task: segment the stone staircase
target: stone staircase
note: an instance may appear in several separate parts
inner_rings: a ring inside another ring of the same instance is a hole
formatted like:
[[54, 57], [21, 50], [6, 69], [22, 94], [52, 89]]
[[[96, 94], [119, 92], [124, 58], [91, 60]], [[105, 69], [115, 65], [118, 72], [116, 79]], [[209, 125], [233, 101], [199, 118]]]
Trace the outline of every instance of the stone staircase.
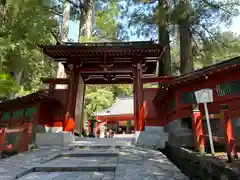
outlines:
[[21, 154], [16, 155], [2, 160], [0, 164], [0, 179], [9, 180], [70, 180], [121, 180], [162, 179], [187, 180], [189, 179], [181, 173], [161, 152], [128, 145], [130, 139], [112, 138], [114, 139], [82, 138], [80, 141], [76, 141], [70, 146], [43, 146]]
[[110, 180], [114, 179], [114, 176], [118, 160], [119, 155], [118, 151], [121, 146], [112, 145], [114, 146], [108, 145], [95, 145], [88, 145], [90, 146], [82, 145], [75, 145], [73, 149], [65, 153], [60, 154], [53, 159], [35, 167], [29, 172], [25, 175], [19, 178], [21, 180], [29, 180], [27, 179], [36, 180], [34, 179], [61, 180]]

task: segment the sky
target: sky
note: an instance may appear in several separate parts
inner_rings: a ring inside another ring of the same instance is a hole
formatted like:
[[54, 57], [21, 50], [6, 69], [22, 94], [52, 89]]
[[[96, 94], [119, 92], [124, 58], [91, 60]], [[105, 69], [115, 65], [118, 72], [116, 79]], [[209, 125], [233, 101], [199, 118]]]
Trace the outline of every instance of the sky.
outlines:
[[[226, 31], [230, 31], [237, 35], [240, 35], [240, 14], [238, 17], [234, 18], [231, 26], [230, 27], [226, 27], [223, 25], [220, 26], [220, 30], [223, 32]], [[69, 38], [74, 40], [76, 41], [78, 36], [79, 28], [78, 30], [79, 26], [79, 22], [74, 21], [70, 21], [69, 28]], [[136, 36], [135, 35], [132, 39], [131, 37], [131, 41], [139, 41], [144, 39], [140, 39]]]
[[234, 18], [232, 24], [229, 28], [227, 27], [222, 26], [222, 29], [220, 30], [225, 31], [232, 31], [234, 34], [239, 35], [240, 35], [240, 14], [238, 17]]
[[73, 21], [69, 21], [69, 39], [76, 40], [78, 39], [78, 36], [79, 32], [78, 34], [79, 30], [79, 22]]

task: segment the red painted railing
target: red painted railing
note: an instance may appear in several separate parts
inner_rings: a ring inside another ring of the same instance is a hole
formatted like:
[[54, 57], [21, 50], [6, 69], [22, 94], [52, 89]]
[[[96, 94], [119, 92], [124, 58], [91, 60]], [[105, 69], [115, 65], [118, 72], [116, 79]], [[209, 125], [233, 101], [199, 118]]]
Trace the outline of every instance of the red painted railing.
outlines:
[[[32, 129], [33, 124], [38, 125], [36, 124], [42, 125], [51, 124], [55, 122], [54, 116], [56, 116], [55, 112], [55, 108], [58, 108], [60, 101], [56, 101], [56, 100], [50, 97], [46, 93], [40, 92], [32, 94], [23, 97], [14, 99], [9, 101], [3, 102], [0, 105], [0, 151], [5, 151], [9, 152], [13, 151], [20, 152], [28, 151], [28, 147], [31, 142], [31, 138], [33, 134]], [[19, 133], [22, 135], [15, 137], [17, 142], [8, 144], [6, 140], [8, 134], [12, 133]], [[41, 108], [48, 106], [52, 106], [51, 111], [44, 112], [50, 108]]]

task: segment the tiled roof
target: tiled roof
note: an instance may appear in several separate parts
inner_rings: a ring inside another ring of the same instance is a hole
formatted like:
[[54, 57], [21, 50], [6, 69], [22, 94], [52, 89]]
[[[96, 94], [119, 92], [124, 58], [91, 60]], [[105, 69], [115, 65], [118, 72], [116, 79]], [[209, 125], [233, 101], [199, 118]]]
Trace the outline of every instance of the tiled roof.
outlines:
[[122, 98], [117, 98], [115, 103], [109, 108], [101, 112], [95, 113], [96, 116], [114, 115], [133, 114], [134, 114], [133, 99], [133, 97], [126, 97]]
[[48, 94], [43, 91], [39, 91], [35, 93], [34, 93], [24, 96], [15, 98], [15, 99], [4, 101], [0, 103], [0, 110], [14, 108], [19, 106], [23, 106], [34, 102], [47, 101], [55, 101], [60, 103], [60, 101], [50, 96], [48, 96]]

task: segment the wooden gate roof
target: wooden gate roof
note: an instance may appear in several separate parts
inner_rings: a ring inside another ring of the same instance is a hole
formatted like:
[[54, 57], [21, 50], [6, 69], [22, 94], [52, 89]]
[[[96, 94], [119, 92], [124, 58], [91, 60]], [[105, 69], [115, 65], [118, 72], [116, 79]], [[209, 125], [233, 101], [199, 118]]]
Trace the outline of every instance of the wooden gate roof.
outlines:
[[133, 42], [111, 43], [70, 43], [66, 44], [46, 45], [40, 45], [40, 46], [43, 50], [44, 54], [48, 55], [48, 56], [53, 58], [57, 61], [61, 60], [62, 58], [71, 59], [77, 57], [77, 58], [81, 57], [82, 58], [77, 60], [79, 61], [87, 61], [92, 60], [88, 58], [100, 58], [100, 60], [105, 60], [102, 58], [106, 57], [111, 58], [124, 58], [139, 57], [150, 58], [148, 57], [155, 58], [159, 58], [161, 55], [163, 51], [163, 46], [159, 44], [155, 44], [151, 42], [147, 41], [148, 42]]
[[7, 109], [15, 108], [17, 107], [28, 106], [29, 104], [38, 102], [47, 101], [60, 103], [61, 102], [52, 97], [48, 96], [48, 94], [42, 91], [37, 91], [39, 92], [34, 93], [24, 96], [20, 97], [10, 100], [4, 101], [0, 103], [0, 109], [1, 111]]
[[86, 84], [100, 84], [123, 83], [132, 83], [132, 66], [137, 63], [141, 63], [143, 67], [143, 74], [153, 76], [156, 70], [157, 62], [161, 60], [161, 57], [164, 52], [164, 47], [160, 44], [156, 44], [151, 41], [145, 41], [141, 42], [101, 43], [71, 43], [51, 45], [41, 45], [40, 48], [42, 48], [44, 54], [53, 59], [55, 61], [64, 63], [66, 70], [69, 64], [75, 64], [82, 76]]

